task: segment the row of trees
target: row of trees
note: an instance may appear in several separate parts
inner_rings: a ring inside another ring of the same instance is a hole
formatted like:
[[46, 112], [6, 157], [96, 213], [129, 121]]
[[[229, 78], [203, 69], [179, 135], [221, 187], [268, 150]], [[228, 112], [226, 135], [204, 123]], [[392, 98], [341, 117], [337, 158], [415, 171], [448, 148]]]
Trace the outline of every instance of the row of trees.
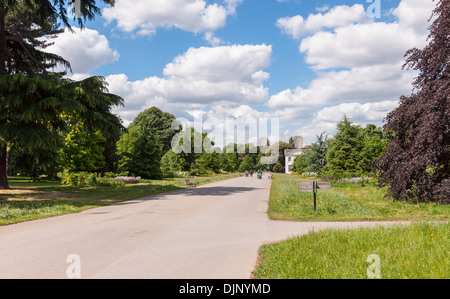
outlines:
[[[186, 140], [190, 145], [189, 150], [175, 153], [172, 144], [176, 134], [180, 133], [183, 129], [181, 125], [177, 123], [175, 116], [156, 107], [152, 107], [140, 113], [126, 129], [121, 126], [120, 119], [116, 118], [114, 124], [104, 129], [87, 121], [78, 115], [69, 115], [66, 110], [57, 115], [61, 126], [53, 128], [53, 143], [44, 141], [38, 145], [36, 141], [30, 142], [28, 138], [45, 138], [22, 124], [18, 125], [18, 135], [28, 140], [21, 141], [12, 135], [8, 146], [10, 157], [8, 168], [10, 173], [15, 175], [19, 173], [36, 179], [41, 175], [55, 177], [60, 171], [102, 173], [111, 172], [151, 179], [159, 179], [172, 176], [179, 172], [184, 172], [193, 175], [205, 175], [225, 171], [229, 172], [261, 169], [284, 172], [284, 149], [294, 147], [291, 143], [280, 142], [273, 145], [279, 148], [279, 159], [274, 165], [265, 165], [261, 163], [261, 158], [267, 153], [252, 144], [229, 144], [222, 149], [214, 148], [214, 143], [208, 137], [207, 133], [203, 133], [191, 128], [185, 128], [177, 144], [182, 147]], [[197, 144], [202, 145], [199, 152], [194, 148]], [[35, 119], [37, 115], [32, 115], [30, 120]], [[15, 122], [11, 121], [7, 124], [12, 126]], [[16, 86], [15, 82], [8, 86]], [[185, 130], [190, 130], [186, 135]]]
[[[170, 153], [168, 140], [178, 131], [168, 130], [166, 124], [173, 116], [153, 109], [151, 114], [160, 114], [158, 121], [146, 120], [146, 113], [136, 119], [125, 133], [119, 118], [111, 113], [111, 107], [123, 104], [123, 99], [108, 92], [103, 77], [92, 77], [79, 82], [64, 78], [62, 74], [48, 73], [48, 69], [60, 64], [70, 71], [70, 64], [61, 57], [47, 53], [43, 49], [51, 44], [51, 37], [61, 32], [60, 22], [70, 29], [69, 13], [75, 9], [66, 0], [0, 0], [0, 189], [9, 188], [7, 178], [7, 165], [28, 171], [35, 175], [60, 166], [78, 170], [125, 170], [150, 177], [160, 177], [166, 172], [190, 169], [200, 173], [206, 170], [229, 169], [259, 167], [258, 162], [263, 153], [233, 155], [229, 154], [207, 153], [188, 155]], [[407, 52], [405, 67], [417, 70], [419, 74], [414, 83], [415, 91], [410, 97], [401, 97], [400, 106], [388, 115], [382, 133], [374, 125], [363, 128], [351, 125], [348, 119], [339, 123], [337, 135], [331, 142], [322, 134], [303, 157], [303, 164], [297, 161], [299, 169], [318, 171], [324, 168], [337, 172], [354, 170], [361, 171], [371, 167], [379, 176], [380, 186], [388, 186], [390, 194], [397, 200], [433, 201], [450, 204], [450, 102], [450, 41], [449, 36], [450, 2], [446, 0], [436, 0], [436, 8], [433, 13], [433, 23], [430, 27], [429, 43], [423, 50], [413, 49]], [[113, 6], [114, 0], [81, 0], [81, 18], [77, 19], [79, 27], [100, 13], [98, 1]], [[291, 144], [279, 142], [280, 158], [270, 169], [282, 172], [284, 163], [284, 149], [290, 148]], [[386, 147], [384, 153], [372, 163], [367, 163]], [[203, 140], [206, 135], [192, 131], [195, 136], [199, 134]]]
[[309, 172], [322, 173], [326, 171], [333, 174], [352, 173], [367, 173], [373, 171], [373, 165], [371, 162], [382, 155], [389, 141], [389, 137], [383, 132], [382, 128], [372, 124], [368, 124], [365, 128], [353, 124], [348, 117], [345, 116], [337, 125], [337, 134], [332, 138], [328, 139], [325, 132], [318, 136], [316, 141], [310, 145], [305, 147], [304, 152], [295, 159], [293, 170], [299, 172]]
[[[268, 170], [284, 170], [276, 167], [284, 163], [284, 155], [279, 156], [279, 162], [274, 165], [263, 165], [260, 159], [266, 155], [266, 151], [251, 144], [229, 144], [222, 149], [217, 148], [205, 132], [200, 132], [192, 128], [182, 128], [173, 115], [156, 107], [151, 107], [138, 115], [133, 121], [117, 143], [118, 157], [118, 171], [149, 178], [158, 179], [162, 177], [169, 177], [179, 172], [186, 172], [192, 175], [203, 175], [225, 171], [229, 172], [261, 169]], [[284, 152], [284, 148], [293, 146], [287, 143], [278, 143], [271, 146], [280, 146], [279, 153]], [[196, 149], [198, 145], [202, 146]]]

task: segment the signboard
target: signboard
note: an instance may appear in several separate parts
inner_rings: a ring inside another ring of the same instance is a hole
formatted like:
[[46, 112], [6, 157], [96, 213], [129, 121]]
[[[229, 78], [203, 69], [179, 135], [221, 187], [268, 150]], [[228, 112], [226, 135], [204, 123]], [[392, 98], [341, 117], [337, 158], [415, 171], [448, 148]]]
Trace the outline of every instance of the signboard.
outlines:
[[298, 187], [298, 191], [301, 193], [310, 193], [314, 191], [314, 182], [299, 182]]
[[331, 189], [331, 183], [329, 182], [320, 182], [312, 181], [314, 182], [308, 181], [300, 181], [298, 184], [298, 191], [301, 193], [313, 193], [314, 195], [314, 211], [316, 211], [316, 199], [317, 189]]
[[317, 189], [331, 189], [331, 183], [329, 182], [316, 182], [304, 181], [300, 181], [298, 185], [298, 189], [300, 193], [306, 193], [317, 192]]
[[316, 182], [317, 189], [331, 189], [331, 183], [329, 182]]

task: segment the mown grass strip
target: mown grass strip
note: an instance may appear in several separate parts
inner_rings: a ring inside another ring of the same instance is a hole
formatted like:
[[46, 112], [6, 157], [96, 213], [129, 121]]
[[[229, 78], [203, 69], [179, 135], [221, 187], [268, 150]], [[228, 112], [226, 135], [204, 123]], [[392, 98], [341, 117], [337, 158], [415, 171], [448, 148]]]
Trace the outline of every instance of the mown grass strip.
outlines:
[[[368, 257], [372, 255], [378, 255], [380, 263], [380, 279], [450, 279], [450, 225], [446, 223], [415, 223], [410, 225], [390, 227], [363, 228], [348, 230], [330, 230], [310, 233], [303, 236], [289, 239], [280, 243], [264, 245], [260, 249], [259, 265], [253, 273], [254, 278], [287, 279], [362, 279], [369, 278], [368, 273], [369, 266], [373, 265], [373, 260], [368, 262]], [[374, 269], [369, 269], [372, 274]]]
[[313, 193], [298, 193], [298, 183], [302, 178], [295, 175], [288, 175], [276, 174], [273, 178], [270, 196], [268, 212], [270, 218], [276, 220], [305, 221], [371, 221], [400, 220], [405, 221], [440, 220], [448, 220], [450, 215], [450, 206], [431, 203], [419, 203], [395, 202], [385, 198], [386, 189], [382, 189], [370, 184], [362, 186], [358, 183], [340, 183], [332, 184], [332, 188], [328, 190], [318, 190], [317, 197], [317, 212], [313, 210]]

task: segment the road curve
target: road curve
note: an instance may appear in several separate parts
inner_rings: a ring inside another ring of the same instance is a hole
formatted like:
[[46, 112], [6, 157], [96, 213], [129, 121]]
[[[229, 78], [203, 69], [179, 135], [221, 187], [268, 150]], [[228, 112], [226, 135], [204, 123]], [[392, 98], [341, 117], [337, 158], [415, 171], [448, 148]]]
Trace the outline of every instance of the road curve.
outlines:
[[67, 278], [75, 262], [81, 278], [230, 278], [249, 278], [257, 260], [257, 251], [262, 244], [281, 240], [291, 236], [305, 234], [312, 230], [378, 225], [378, 222], [293, 222], [269, 220], [266, 214], [271, 181], [267, 178], [241, 177], [183, 190], [175, 191], [72, 214], [0, 227], [0, 278]]

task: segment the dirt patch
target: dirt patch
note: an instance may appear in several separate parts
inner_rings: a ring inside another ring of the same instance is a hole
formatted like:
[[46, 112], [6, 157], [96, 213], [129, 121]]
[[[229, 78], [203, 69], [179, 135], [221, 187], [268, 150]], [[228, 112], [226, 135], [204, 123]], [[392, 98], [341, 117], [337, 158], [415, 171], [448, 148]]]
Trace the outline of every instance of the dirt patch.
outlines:
[[25, 200], [46, 200], [59, 199], [68, 200], [81, 199], [75, 196], [77, 195], [60, 192], [49, 192], [32, 190], [20, 189], [10, 189], [8, 190], [0, 190], [0, 200], [18, 199]]

